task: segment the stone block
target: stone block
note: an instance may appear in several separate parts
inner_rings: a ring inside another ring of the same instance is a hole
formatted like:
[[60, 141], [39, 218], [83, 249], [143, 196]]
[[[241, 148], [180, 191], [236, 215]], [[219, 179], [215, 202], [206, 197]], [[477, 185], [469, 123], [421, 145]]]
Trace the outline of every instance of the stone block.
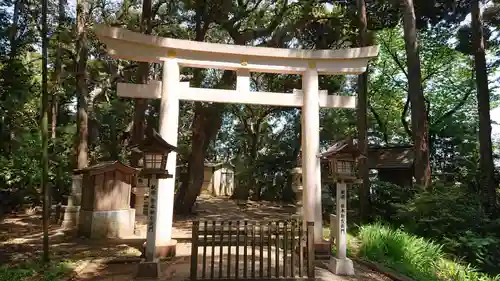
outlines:
[[330, 261], [329, 266], [329, 270], [336, 275], [351, 276], [355, 274], [354, 269], [353, 263], [351, 259], [347, 258], [337, 259], [339, 258], [332, 258]]
[[60, 211], [64, 214], [62, 214], [62, 218], [61, 227], [64, 229], [73, 229], [77, 227], [79, 223], [80, 210], [80, 206], [62, 206], [62, 210]]
[[[176, 256], [176, 252], [177, 240], [172, 239], [168, 241], [161, 244], [157, 244], [156, 247], [156, 253], [155, 257], [159, 258], [174, 257]], [[142, 251], [141, 251], [145, 257], [146, 249], [146, 242], [143, 243]]]
[[104, 211], [92, 211], [82, 210], [80, 211], [79, 226], [79, 234], [90, 238], [124, 238], [133, 235], [134, 231], [135, 217], [135, 209], [124, 209], [126, 210]]
[[157, 261], [153, 261], [149, 262], [145, 261], [141, 261], [138, 266], [138, 270], [136, 276], [137, 278], [141, 278], [156, 279], [159, 277], [160, 273], [160, 269], [159, 262]]

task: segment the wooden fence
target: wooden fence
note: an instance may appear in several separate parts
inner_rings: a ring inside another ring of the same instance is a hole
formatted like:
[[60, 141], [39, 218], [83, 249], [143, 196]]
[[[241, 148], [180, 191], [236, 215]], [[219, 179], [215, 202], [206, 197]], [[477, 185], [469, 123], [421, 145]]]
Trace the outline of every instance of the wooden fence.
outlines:
[[240, 221], [194, 221], [192, 228], [192, 246], [190, 280], [197, 280], [314, 280], [314, 257], [313, 222], [307, 222], [305, 230], [302, 221], [274, 221], [262, 222]]

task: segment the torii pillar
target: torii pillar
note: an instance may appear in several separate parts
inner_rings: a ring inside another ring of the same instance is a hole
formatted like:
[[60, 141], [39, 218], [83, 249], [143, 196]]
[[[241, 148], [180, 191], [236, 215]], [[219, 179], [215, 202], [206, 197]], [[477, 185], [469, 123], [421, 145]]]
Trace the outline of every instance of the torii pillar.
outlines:
[[[180, 74], [178, 62], [172, 53], [163, 61], [163, 67], [161, 104], [159, 118], [159, 132], [162, 138], [174, 146], [177, 146], [178, 138], [179, 100], [180, 85], [179, 78]], [[176, 161], [177, 153], [172, 151], [169, 156], [167, 161], [166, 168], [173, 177], [159, 180], [158, 185], [158, 200], [157, 213], [156, 236], [156, 251], [159, 256], [175, 256], [175, 251], [177, 242], [172, 239], [172, 230], [176, 167]]]
[[316, 245], [323, 242], [322, 235], [323, 231], [322, 214], [321, 189], [321, 174], [319, 154], [319, 145], [320, 141], [319, 134], [319, 107], [318, 72], [314, 63], [310, 63], [308, 68], [304, 73], [302, 77], [302, 86], [304, 93], [304, 101], [302, 115], [302, 161], [303, 177], [304, 199], [303, 203], [304, 217], [304, 221], [314, 221], [314, 240]]

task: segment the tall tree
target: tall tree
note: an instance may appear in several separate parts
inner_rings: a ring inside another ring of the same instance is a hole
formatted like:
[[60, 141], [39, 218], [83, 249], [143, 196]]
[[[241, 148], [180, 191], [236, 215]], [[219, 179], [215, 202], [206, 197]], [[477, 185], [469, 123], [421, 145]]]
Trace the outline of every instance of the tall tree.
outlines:
[[42, 145], [42, 185], [41, 183], [43, 194], [43, 262], [49, 262], [49, 243], [48, 230], [49, 216], [50, 192], [48, 182], [48, 172], [49, 174], [48, 165], [48, 106], [49, 108], [48, 99], [48, 71], [47, 67], [48, 59], [48, 42], [47, 35], [48, 31], [47, 16], [47, 12], [48, 0], [43, 0], [42, 3], [42, 74], [42, 97], [41, 101], [42, 105], [42, 115], [40, 127], [41, 127]]
[[411, 106], [411, 115], [412, 133], [415, 155], [415, 176], [417, 184], [425, 188], [429, 187], [430, 181], [430, 166], [429, 149], [428, 126], [428, 118], [427, 109], [422, 87], [418, 40], [417, 35], [416, 20], [413, 0], [402, 0], [404, 35], [407, 63], [408, 85], [408, 93]]
[[496, 189], [494, 175], [494, 166], [492, 154], [491, 128], [490, 109], [490, 100], [485, 50], [485, 42], [483, 24], [479, 0], [473, 0], [471, 4], [471, 14], [472, 36], [473, 52], [475, 65], [478, 109], [479, 121], [479, 136], [480, 158], [480, 187], [481, 185], [485, 206], [488, 211], [492, 212], [496, 204]]
[[65, 26], [65, 14], [66, 0], [60, 0], [58, 1], [57, 40], [56, 54], [54, 66], [52, 91], [51, 100], [51, 138], [54, 139], [56, 138], [57, 121], [58, 113], [58, 96], [61, 89], [62, 62], [63, 42], [63, 34]]
[[[196, 11], [196, 21], [195, 28], [197, 41], [203, 41], [212, 21], [217, 23], [237, 45], [245, 45], [253, 41], [269, 36], [280, 24], [287, 6], [287, 1], [283, 1], [276, 5], [271, 2], [253, 1], [233, 3], [228, 1], [228, 5], [218, 6], [212, 6], [204, 1], [196, 1], [194, 7]], [[210, 142], [215, 138], [222, 123], [223, 105], [218, 104], [195, 103], [195, 114], [192, 125], [192, 135], [191, 152], [188, 161], [188, 184], [183, 185], [176, 196], [175, 209], [176, 213], [189, 213], [194, 204], [203, 184], [203, 169], [205, 159]], [[252, 17], [262, 17], [266, 10], [271, 10], [273, 6], [275, 10], [274, 16], [269, 23], [256, 21], [265, 27], [249, 28], [242, 26], [242, 22], [251, 22]], [[234, 72], [225, 70], [218, 87], [231, 88], [234, 83]]]
[[87, 74], [88, 48], [86, 26], [89, 8], [89, 4], [87, 0], [77, 0], [76, 12], [76, 69], [75, 73], [76, 83], [77, 107], [77, 130], [76, 153], [76, 161], [75, 166], [78, 170], [85, 167], [88, 165], [88, 90], [86, 78]]
[[[358, 76], [358, 96], [357, 119], [358, 141], [358, 149], [365, 155], [367, 155], [368, 148], [367, 137], [367, 112], [368, 76], [368, 70]], [[360, 213], [363, 220], [366, 220], [370, 215], [370, 187], [367, 158], [361, 158], [359, 162], [359, 172], [363, 181], [360, 187]], [[365, 0], [357, 0], [358, 27], [359, 29], [359, 47], [367, 46], [368, 42], [366, 7]]]
[[[134, 117], [133, 122], [132, 135], [131, 140], [132, 144], [136, 144], [140, 143], [144, 136], [145, 124], [145, 112], [148, 106], [147, 99], [137, 98], [136, 97], [134, 107]], [[151, 34], [152, 30], [151, 20], [152, 8], [152, 0], [144, 0], [142, 6], [142, 14], [140, 24], [140, 31], [146, 34]], [[147, 84], [148, 80], [149, 72], [149, 62], [140, 62], [138, 67], [136, 81], [141, 84]], [[139, 159], [140, 155], [132, 154], [131, 163], [133, 166], [137, 166]]]

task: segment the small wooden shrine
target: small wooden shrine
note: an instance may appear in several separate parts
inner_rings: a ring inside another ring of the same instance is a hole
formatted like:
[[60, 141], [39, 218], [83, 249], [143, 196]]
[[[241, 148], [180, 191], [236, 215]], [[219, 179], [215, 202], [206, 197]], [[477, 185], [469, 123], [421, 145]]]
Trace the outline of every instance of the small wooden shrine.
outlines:
[[112, 161], [100, 163], [77, 171], [75, 172], [83, 175], [82, 199], [78, 231], [80, 235], [93, 238], [104, 237], [123, 237], [133, 234], [135, 219], [135, 210], [130, 208], [130, 199], [131, 187], [134, 176], [139, 170], [124, 164], [119, 161]]

